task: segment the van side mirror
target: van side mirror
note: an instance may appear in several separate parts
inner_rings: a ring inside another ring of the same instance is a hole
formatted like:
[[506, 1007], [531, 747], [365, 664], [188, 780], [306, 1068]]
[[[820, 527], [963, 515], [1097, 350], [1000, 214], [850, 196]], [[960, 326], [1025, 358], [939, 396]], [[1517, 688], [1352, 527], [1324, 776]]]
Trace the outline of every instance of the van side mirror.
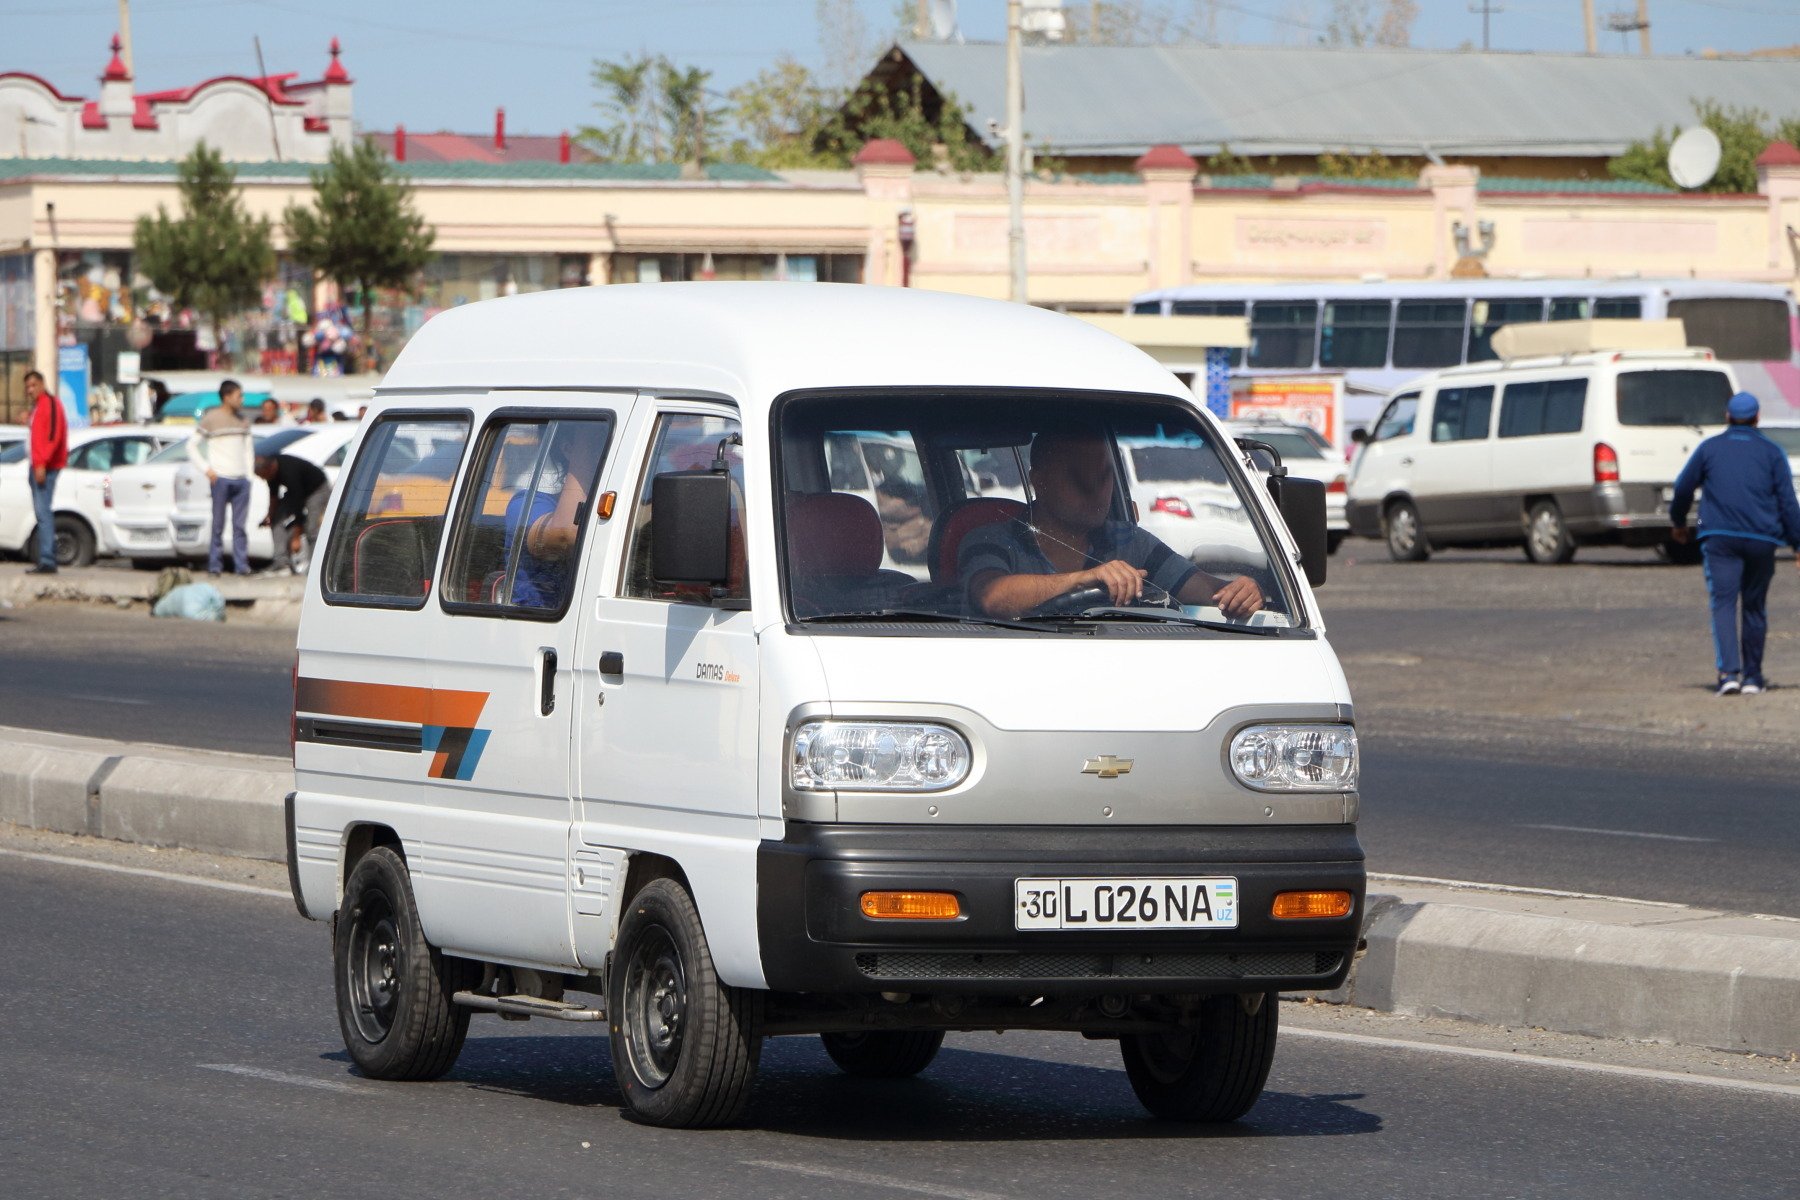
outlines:
[[730, 580], [729, 530], [732, 480], [727, 473], [704, 470], [658, 473], [652, 483], [651, 553], [650, 574], [657, 582], [722, 587]]
[[1267, 478], [1268, 489], [1291, 533], [1300, 554], [1302, 568], [1311, 586], [1318, 587], [1326, 583], [1328, 557], [1326, 519], [1326, 486], [1323, 481], [1288, 475]]

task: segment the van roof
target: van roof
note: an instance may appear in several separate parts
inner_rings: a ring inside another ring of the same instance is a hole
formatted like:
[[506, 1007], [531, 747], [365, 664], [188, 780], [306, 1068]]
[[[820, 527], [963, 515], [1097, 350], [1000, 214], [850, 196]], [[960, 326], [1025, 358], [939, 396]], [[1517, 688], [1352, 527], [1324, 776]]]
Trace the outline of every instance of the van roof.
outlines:
[[1456, 378], [1550, 368], [1591, 367], [1626, 363], [1647, 364], [1660, 363], [1685, 366], [1720, 366], [1710, 349], [1691, 348], [1683, 350], [1613, 350], [1472, 363], [1428, 372], [1411, 381], [1400, 390], [1410, 390], [1434, 378]]
[[1147, 392], [1191, 399], [1190, 393], [1149, 355], [1082, 321], [1025, 305], [936, 292], [869, 285], [774, 282], [692, 282], [593, 286], [501, 298], [446, 310], [426, 322], [397, 358], [376, 394], [387, 398], [404, 391], [482, 388], [627, 388], [728, 397], [757, 408], [794, 389], [863, 386], [1006, 386]]

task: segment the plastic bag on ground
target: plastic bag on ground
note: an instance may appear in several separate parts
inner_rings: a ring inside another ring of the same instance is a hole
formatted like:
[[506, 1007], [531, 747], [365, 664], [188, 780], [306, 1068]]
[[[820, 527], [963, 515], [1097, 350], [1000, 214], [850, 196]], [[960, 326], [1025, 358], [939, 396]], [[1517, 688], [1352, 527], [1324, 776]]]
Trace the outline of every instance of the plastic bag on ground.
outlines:
[[225, 618], [225, 600], [217, 588], [208, 583], [192, 583], [173, 588], [154, 604], [151, 612], [153, 617], [175, 617], [193, 620], [223, 622]]

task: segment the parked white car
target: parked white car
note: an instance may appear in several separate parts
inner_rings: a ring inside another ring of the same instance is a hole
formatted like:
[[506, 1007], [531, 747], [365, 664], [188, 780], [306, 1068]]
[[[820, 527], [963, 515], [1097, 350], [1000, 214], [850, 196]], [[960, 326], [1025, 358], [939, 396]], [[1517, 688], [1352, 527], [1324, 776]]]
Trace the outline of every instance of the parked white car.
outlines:
[[0, 425], [0, 454], [13, 446], [26, 441], [29, 435], [29, 429], [26, 425]]
[[[105, 515], [111, 492], [111, 474], [115, 469], [143, 462], [185, 433], [168, 427], [114, 425], [71, 430], [69, 436], [69, 461], [58, 479], [54, 499], [57, 564], [62, 567], [90, 565], [104, 543]], [[0, 553], [34, 554], [36, 523], [30, 492], [28, 443], [22, 442], [0, 452]]]
[[1328, 553], [1335, 553], [1349, 529], [1346, 513], [1348, 465], [1343, 456], [1312, 427], [1285, 422], [1245, 421], [1226, 422], [1226, 430], [1235, 438], [1248, 438], [1266, 443], [1274, 448], [1290, 475], [1317, 480], [1326, 485]]
[[1761, 422], [1760, 427], [1763, 433], [1776, 443], [1788, 456], [1797, 488], [1800, 488], [1800, 421]]
[[[169, 519], [175, 556], [203, 559], [209, 554], [212, 523], [211, 491], [203, 471], [191, 461], [181, 462], [172, 479], [173, 506]], [[325, 425], [280, 427], [255, 439], [255, 454], [283, 453], [296, 455], [322, 467], [334, 483], [347, 449], [359, 426], [353, 422], [335, 422]], [[266, 561], [274, 557], [273, 532], [261, 524], [268, 514], [267, 485], [253, 477], [246, 521], [249, 558]]]

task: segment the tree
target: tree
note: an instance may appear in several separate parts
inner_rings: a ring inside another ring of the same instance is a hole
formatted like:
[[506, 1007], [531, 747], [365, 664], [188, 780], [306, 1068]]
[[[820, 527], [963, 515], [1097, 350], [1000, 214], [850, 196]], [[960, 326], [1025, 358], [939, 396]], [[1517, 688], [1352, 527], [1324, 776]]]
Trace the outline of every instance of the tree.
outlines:
[[823, 73], [827, 84], [841, 96], [849, 94], [868, 69], [878, 43], [871, 39], [868, 23], [857, 0], [815, 0], [815, 14], [824, 66]]
[[276, 264], [269, 219], [249, 217], [235, 185], [235, 171], [202, 140], [177, 168], [181, 215], [172, 219], [160, 203], [156, 215], [139, 217], [134, 232], [135, 267], [180, 308], [192, 308], [205, 316], [217, 336], [222, 334], [225, 319], [260, 303], [263, 286], [274, 274]]
[[738, 133], [725, 155], [733, 161], [748, 162], [769, 169], [843, 166], [839, 157], [821, 149], [820, 140], [837, 116], [835, 107], [804, 65], [786, 55], [729, 94], [730, 117]]
[[369, 346], [374, 289], [408, 287], [431, 258], [435, 233], [413, 206], [411, 190], [372, 141], [359, 140], [351, 150], [334, 145], [325, 168], [312, 172], [313, 208], [290, 205], [283, 213], [291, 256], [346, 291], [353, 284], [363, 299], [363, 343]]
[[680, 68], [663, 59], [657, 66], [659, 114], [669, 137], [669, 161], [700, 164], [706, 156], [709, 128], [716, 130], [723, 116], [711, 100], [710, 84], [711, 72], [692, 67]]
[[997, 155], [969, 136], [966, 109], [952, 94], [944, 93], [933, 114], [923, 98], [923, 81], [915, 78], [910, 88], [893, 93], [866, 83], [851, 96], [821, 133], [819, 143], [822, 150], [846, 166], [865, 143], [882, 137], [902, 142], [920, 163], [934, 162], [941, 146], [951, 168], [958, 171], [994, 170], [998, 164]]
[[609, 160], [623, 162], [662, 161], [660, 112], [655, 97], [656, 74], [665, 61], [645, 54], [635, 58], [617, 61], [597, 60], [593, 63], [591, 76], [593, 84], [602, 90], [602, 99], [596, 104], [609, 118], [607, 125], [582, 127], [576, 136]]
[[1328, 46], [1361, 47], [1371, 43], [1375, 33], [1375, 24], [1370, 12], [1369, 0], [1333, 0], [1324, 38]]
[[1410, 47], [1411, 29], [1419, 14], [1419, 7], [1415, 0], [1387, 0], [1375, 32], [1376, 45], [1391, 47]]
[[[1694, 100], [1693, 105], [1700, 124], [1711, 130], [1721, 140], [1720, 164], [1712, 179], [1696, 191], [1719, 193], [1753, 193], [1758, 189], [1754, 161], [1779, 133], [1800, 134], [1800, 118], [1790, 118], [1779, 123], [1773, 136], [1768, 128], [1769, 114], [1754, 108], [1728, 108], [1713, 100]], [[1614, 178], [1646, 182], [1669, 188], [1678, 187], [1667, 168], [1667, 156], [1674, 134], [1659, 127], [1648, 140], [1631, 144], [1621, 155], [1608, 162], [1608, 171]]]
[[1418, 175], [1418, 168], [1403, 160], [1397, 161], [1374, 149], [1359, 154], [1348, 149], [1337, 152], [1322, 152], [1318, 158], [1318, 171], [1320, 175], [1329, 178], [1356, 180], [1410, 179]]

